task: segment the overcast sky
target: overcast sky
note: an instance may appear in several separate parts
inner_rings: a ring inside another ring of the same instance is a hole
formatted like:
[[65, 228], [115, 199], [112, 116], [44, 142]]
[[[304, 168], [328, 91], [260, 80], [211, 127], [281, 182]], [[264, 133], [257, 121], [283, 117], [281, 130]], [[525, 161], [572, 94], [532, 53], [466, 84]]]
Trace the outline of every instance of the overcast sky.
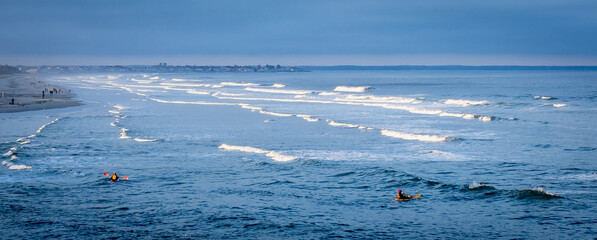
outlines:
[[533, 65], [597, 65], [597, 0], [505, 0], [493, 1], [467, 0], [457, 1], [435, 0], [425, 1], [373, 0], [351, 1], [344, 0], [286, 1], [278, 0], [150, 1], [98, 0], [94, 1], [0, 0], [0, 64], [156, 64], [161, 61], [171, 64], [275, 64], [322, 65], [352, 64], [367, 65], [427, 64], [506, 65], [512, 64]]

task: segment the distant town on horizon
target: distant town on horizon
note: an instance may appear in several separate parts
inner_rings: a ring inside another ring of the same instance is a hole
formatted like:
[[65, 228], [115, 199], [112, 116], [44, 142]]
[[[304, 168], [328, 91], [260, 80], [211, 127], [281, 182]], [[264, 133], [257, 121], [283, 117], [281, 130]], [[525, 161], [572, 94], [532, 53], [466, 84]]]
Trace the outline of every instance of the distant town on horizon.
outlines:
[[30, 66], [19, 65], [15, 66], [5, 65], [0, 65], [0, 73], [77, 73], [110, 72], [118, 73], [137, 72], [173, 73], [196, 72], [243, 72], [247, 73], [254, 72], [297, 72], [343, 70], [584, 70], [597, 70], [597, 66], [535, 66], [513, 65], [495, 65], [479, 66], [457, 65], [409, 65], [375, 66], [344, 65], [328, 66], [300, 66], [262, 65], [239, 65], [217, 66], [204, 65], [200, 66], [196, 65], [169, 65], [166, 63], [160, 63], [157, 65], [82, 65], [78, 66], [68, 65], [52, 65]]

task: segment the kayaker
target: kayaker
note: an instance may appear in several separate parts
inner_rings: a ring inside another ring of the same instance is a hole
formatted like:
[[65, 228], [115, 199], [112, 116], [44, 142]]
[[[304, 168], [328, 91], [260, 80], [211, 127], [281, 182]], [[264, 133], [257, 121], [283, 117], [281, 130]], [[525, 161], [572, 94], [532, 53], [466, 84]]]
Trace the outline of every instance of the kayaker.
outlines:
[[111, 177], [110, 179], [113, 183], [114, 182], [118, 181], [119, 178], [117, 174], [114, 172]]
[[399, 189], [397, 195], [396, 195], [398, 199], [406, 199], [409, 198], [405, 195], [403, 193], [401, 189]]

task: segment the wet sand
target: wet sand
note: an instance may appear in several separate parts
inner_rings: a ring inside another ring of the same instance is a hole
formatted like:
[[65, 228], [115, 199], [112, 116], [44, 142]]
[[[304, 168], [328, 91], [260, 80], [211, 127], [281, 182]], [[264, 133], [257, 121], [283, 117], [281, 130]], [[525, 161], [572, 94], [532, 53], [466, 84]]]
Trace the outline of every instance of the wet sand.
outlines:
[[[0, 74], [0, 113], [4, 113], [30, 111], [77, 106], [82, 104], [73, 98], [74, 94], [69, 90], [53, 84], [49, 84], [38, 79], [35, 75], [27, 74]], [[14, 98], [14, 104], [11, 103]]]

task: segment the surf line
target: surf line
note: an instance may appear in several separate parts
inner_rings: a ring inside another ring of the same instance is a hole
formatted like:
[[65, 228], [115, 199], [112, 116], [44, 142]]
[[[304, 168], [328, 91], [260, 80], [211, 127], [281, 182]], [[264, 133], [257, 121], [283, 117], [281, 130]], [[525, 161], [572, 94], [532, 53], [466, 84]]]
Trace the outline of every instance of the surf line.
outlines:
[[[125, 107], [121, 105], [115, 105], [114, 108], [118, 109], [116, 110], [109, 110], [108, 112], [114, 115], [115, 119], [114, 121], [109, 124], [114, 127], [120, 127], [116, 124], [119, 123], [121, 118], [126, 118], [126, 116], [122, 114], [121, 110], [125, 109]], [[120, 135], [119, 139], [133, 139], [134, 141], [141, 142], [154, 142], [159, 140], [157, 139], [151, 139], [134, 137], [134, 138], [128, 135], [127, 132], [130, 130], [121, 126], [120, 128]]]
[[420, 109], [408, 106], [392, 104], [382, 103], [369, 103], [349, 101], [337, 101], [321, 100], [299, 99], [263, 98], [251, 98], [235, 97], [213, 96], [219, 99], [231, 100], [250, 101], [259, 101], [282, 102], [307, 103], [334, 104], [350, 105], [354, 105], [372, 107], [379, 107], [387, 109], [396, 110], [400, 110], [415, 114], [432, 115], [436, 115], [442, 117], [456, 117], [464, 119], [476, 119], [480, 121], [486, 122], [500, 119], [502, 118], [491, 116], [484, 116], [475, 114], [453, 113], [446, 112], [442, 110], [434, 110]]
[[[417, 134], [394, 131], [383, 129], [379, 129], [381, 135], [406, 140], [413, 140], [425, 142], [437, 142], [454, 141], [460, 139], [456, 137], [442, 136], [433, 135]], [[249, 109], [254, 112], [281, 117], [287, 117], [294, 116], [302, 118], [307, 121], [312, 122], [320, 121], [318, 120], [320, 119], [314, 118], [310, 115], [296, 114], [276, 113], [274, 112], [264, 111], [263, 108], [259, 107], [252, 106], [248, 104], [239, 104], [242, 108]], [[355, 128], [365, 130], [375, 130], [376, 128], [355, 124], [335, 122], [334, 120], [326, 119], [327, 124], [334, 127]]]
[[218, 148], [223, 150], [230, 151], [237, 151], [250, 153], [261, 154], [266, 156], [277, 162], [288, 162], [293, 160], [297, 158], [289, 155], [285, 155], [275, 151], [267, 150], [246, 146], [238, 146], [225, 144], [221, 144]]
[[[169, 101], [152, 98], [149, 99], [158, 102], [165, 103], [188, 104], [211, 105], [217, 105], [240, 106], [241, 108], [248, 109], [254, 112], [258, 112], [262, 114], [270, 115], [280, 117], [289, 117], [293, 116], [301, 118], [309, 122], [315, 122], [320, 121], [319, 119], [306, 114], [291, 114], [266, 111], [262, 108], [243, 103], [224, 103], [202, 102]], [[459, 138], [455, 137], [431, 135], [417, 134], [400, 132], [383, 129], [380, 129], [380, 134], [385, 136], [407, 140], [414, 140], [426, 142], [440, 142], [458, 140]], [[328, 119], [325, 121], [331, 126], [374, 130], [375, 128], [352, 124], [341, 123]]]
[[54, 124], [61, 118], [57, 118], [45, 124], [44, 124], [36, 130], [36, 133], [28, 136], [16, 139], [16, 141], [19, 145], [11, 148], [5, 153], [1, 156], [7, 157], [8, 159], [2, 161], [2, 164], [6, 166], [11, 170], [20, 170], [33, 168], [31, 166], [19, 164], [14, 164], [13, 161], [18, 159], [17, 152], [21, 149], [27, 144], [29, 144], [31, 139], [37, 136], [48, 126]]

